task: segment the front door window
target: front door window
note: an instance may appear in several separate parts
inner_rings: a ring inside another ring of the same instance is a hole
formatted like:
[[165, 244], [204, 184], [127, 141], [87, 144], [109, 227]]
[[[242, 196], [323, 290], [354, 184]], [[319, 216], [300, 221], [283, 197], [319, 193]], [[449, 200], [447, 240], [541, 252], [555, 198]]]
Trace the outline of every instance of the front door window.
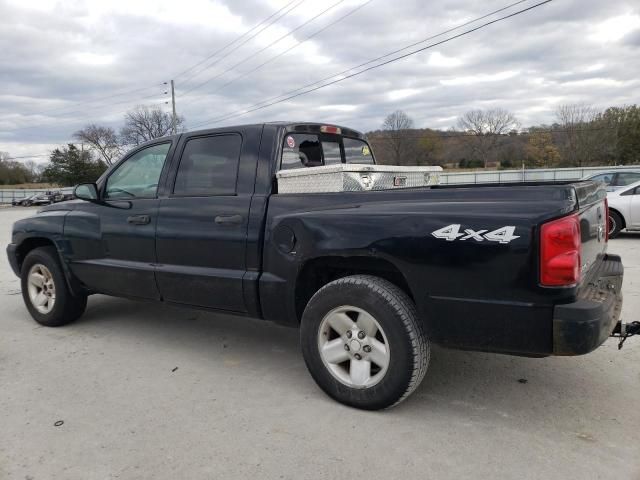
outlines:
[[165, 143], [145, 148], [137, 152], [122, 163], [108, 178], [105, 191], [105, 198], [112, 199], [155, 198], [159, 180], [165, 160], [171, 144]]

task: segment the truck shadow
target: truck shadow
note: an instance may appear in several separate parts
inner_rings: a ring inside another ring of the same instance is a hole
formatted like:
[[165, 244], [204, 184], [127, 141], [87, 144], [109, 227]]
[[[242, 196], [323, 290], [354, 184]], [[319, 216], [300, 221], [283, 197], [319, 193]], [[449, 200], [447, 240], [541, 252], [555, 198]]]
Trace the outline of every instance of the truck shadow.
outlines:
[[[430, 366], [425, 380], [410, 399], [393, 409], [383, 413], [359, 412], [355, 415], [390, 415], [396, 418], [411, 418], [412, 422], [425, 423], [446, 418], [456, 423], [467, 424], [512, 421], [514, 417], [521, 421], [547, 423], [564, 416], [575, 419], [577, 410], [583, 418], [593, 417], [615, 419], [620, 416], [621, 405], [610, 401], [601, 403], [595, 402], [593, 392], [608, 392], [631, 387], [622, 371], [626, 356], [618, 352], [614, 341], [610, 340], [595, 353], [582, 357], [533, 359], [501, 355], [447, 350], [434, 346]], [[272, 389], [280, 389], [283, 397], [304, 395], [305, 401], [322, 409], [347, 408], [338, 405], [322, 394], [308, 374], [299, 349], [297, 329], [278, 326], [262, 321], [147, 303], [98, 296], [92, 298], [85, 316], [71, 327], [74, 335], [86, 333], [98, 337], [105, 333], [122, 341], [144, 344], [146, 348], [161, 349], [175, 362], [196, 360], [205, 369], [234, 369], [234, 382], [243, 382], [248, 395], [260, 395], [266, 384]], [[627, 392], [621, 398], [630, 397], [633, 392]]]

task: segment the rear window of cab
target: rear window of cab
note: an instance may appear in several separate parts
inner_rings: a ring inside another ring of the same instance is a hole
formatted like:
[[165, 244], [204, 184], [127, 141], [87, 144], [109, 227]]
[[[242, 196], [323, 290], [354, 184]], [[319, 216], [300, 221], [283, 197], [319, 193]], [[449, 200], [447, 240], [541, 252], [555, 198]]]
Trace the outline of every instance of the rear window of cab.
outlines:
[[374, 164], [374, 159], [370, 148], [366, 141], [359, 139], [328, 134], [292, 133], [285, 135], [282, 153], [281, 166], [283, 170], [345, 163], [356, 164]]

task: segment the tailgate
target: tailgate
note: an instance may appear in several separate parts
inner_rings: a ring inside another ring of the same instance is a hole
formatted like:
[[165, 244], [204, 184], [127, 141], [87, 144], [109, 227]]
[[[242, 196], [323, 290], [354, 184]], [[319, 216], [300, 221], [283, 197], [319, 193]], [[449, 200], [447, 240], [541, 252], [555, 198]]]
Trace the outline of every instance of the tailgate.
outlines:
[[606, 189], [601, 183], [589, 182], [582, 182], [575, 185], [579, 212], [581, 239], [581, 275], [584, 281], [589, 280], [595, 270], [595, 267], [606, 252], [607, 244], [607, 220]]

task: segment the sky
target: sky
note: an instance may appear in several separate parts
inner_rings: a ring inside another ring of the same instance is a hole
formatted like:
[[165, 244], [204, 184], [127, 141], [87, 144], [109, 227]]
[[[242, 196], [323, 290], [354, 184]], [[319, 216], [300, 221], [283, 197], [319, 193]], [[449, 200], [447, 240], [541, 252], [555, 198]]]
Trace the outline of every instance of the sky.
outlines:
[[[451, 38], [487, 22], [539, 3], [527, 0], [481, 20], [474, 20], [517, 1], [429, 0], [180, 0], [0, 0], [0, 150], [16, 156], [44, 155], [55, 147], [73, 141], [72, 133], [90, 123], [121, 128], [124, 113], [139, 104], [171, 110], [169, 80], [175, 79], [177, 113], [185, 117], [187, 130], [277, 120], [312, 121], [341, 124], [366, 132], [380, 127], [386, 115], [400, 108], [413, 118], [416, 127], [446, 129], [456, 126], [457, 118], [470, 109], [504, 108], [514, 113], [523, 126], [553, 123], [559, 104], [587, 103], [599, 109], [640, 102], [640, 3], [635, 0], [557, 0], [456, 38]], [[382, 59], [387, 60], [420, 48], [426, 50], [349, 78], [344, 76], [363, 70], [356, 66], [411, 45], [416, 46]], [[266, 100], [282, 100], [289, 91], [304, 94], [272, 105]], [[345, 78], [337, 83], [306, 93], [309, 88]]]

